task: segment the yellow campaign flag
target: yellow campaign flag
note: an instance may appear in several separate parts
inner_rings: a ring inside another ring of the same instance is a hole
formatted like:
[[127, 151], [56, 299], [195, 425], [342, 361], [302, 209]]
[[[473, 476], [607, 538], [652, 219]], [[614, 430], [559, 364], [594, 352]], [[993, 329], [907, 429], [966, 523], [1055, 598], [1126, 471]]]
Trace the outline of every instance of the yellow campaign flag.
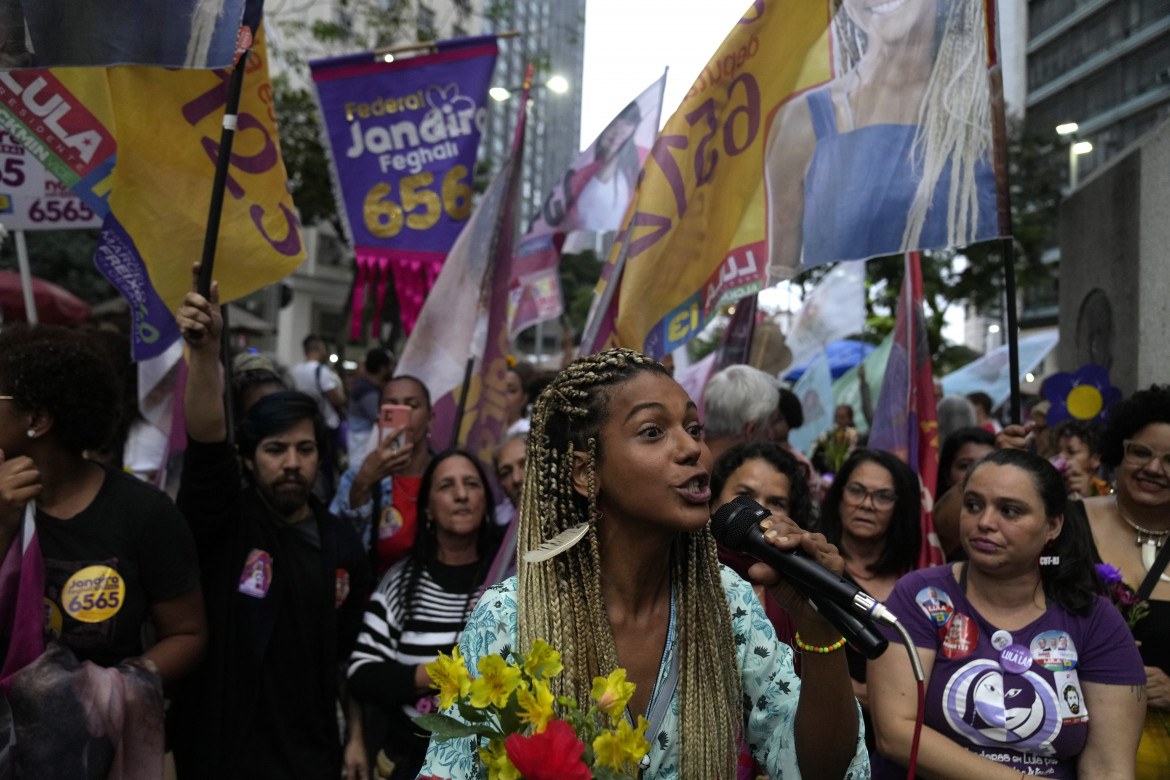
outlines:
[[[172, 315], [191, 286], [191, 265], [201, 257], [231, 71], [179, 70], [139, 66], [107, 68], [67, 68], [48, 71], [12, 71], [0, 74], [0, 127], [10, 132], [105, 220], [94, 263], [129, 302], [134, 321], [133, 347], [136, 360], [156, 356], [178, 337]], [[303, 262], [304, 250], [278, 140], [263, 34], [257, 36], [246, 68], [218, 238], [214, 272], [223, 301], [236, 299], [287, 276]]]
[[[201, 254], [225, 102], [228, 71], [161, 71], [155, 68], [121, 67], [109, 69], [110, 96], [115, 107], [119, 158], [114, 170], [110, 200], [111, 211], [135, 240], [158, 294], [173, 312], [190, 286], [190, 266]], [[279, 145], [266, 49], [261, 35], [247, 61], [216, 254], [215, 273], [223, 300], [232, 300], [281, 279], [297, 268], [305, 256]]]
[[822, 262], [860, 259], [918, 249], [962, 245], [1000, 235], [996, 176], [991, 163], [993, 111], [984, 0], [957, 0], [944, 4], [916, 2], [871, 7], [856, 0], [755, 0], [701, 73], [657, 138], [606, 268], [582, 343], [582, 353], [620, 343], [659, 357], [688, 342], [720, 307]]

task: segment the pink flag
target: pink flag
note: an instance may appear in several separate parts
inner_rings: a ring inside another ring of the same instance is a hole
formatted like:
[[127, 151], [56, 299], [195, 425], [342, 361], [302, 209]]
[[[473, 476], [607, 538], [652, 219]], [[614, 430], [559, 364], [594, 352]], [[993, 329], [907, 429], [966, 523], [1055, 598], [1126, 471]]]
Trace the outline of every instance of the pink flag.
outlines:
[[[425, 383], [434, 400], [435, 418], [430, 432], [437, 448], [457, 444], [471, 450], [485, 463], [490, 463], [494, 446], [504, 435], [506, 415], [504, 390], [509, 344], [506, 322], [507, 288], [511, 273], [514, 214], [520, 175], [529, 77], [523, 97], [512, 154], [493, 179], [452, 248], [424, 304], [398, 364], [396, 375], [413, 375]], [[462, 387], [469, 360], [472, 366], [470, 383]], [[463, 410], [459, 431], [455, 431], [461, 402]]]
[[932, 511], [938, 464], [938, 429], [932, 368], [923, 309], [923, 290], [919, 256], [916, 251], [906, 254], [905, 275], [897, 309], [893, 344], [878, 400], [868, 446], [890, 452], [907, 462], [919, 476], [922, 506], [921, 514], [922, 540], [918, 562], [919, 568], [941, 564], [945, 559], [933, 524]]
[[647, 156], [656, 136], [660, 120], [665, 74], [621, 111], [590, 146], [579, 154], [547, 197], [516, 247], [508, 308], [509, 333], [514, 335], [535, 324], [558, 317], [564, 311], [557, 270], [561, 255], [591, 250], [603, 261], [608, 255], [635, 188], [638, 172]]

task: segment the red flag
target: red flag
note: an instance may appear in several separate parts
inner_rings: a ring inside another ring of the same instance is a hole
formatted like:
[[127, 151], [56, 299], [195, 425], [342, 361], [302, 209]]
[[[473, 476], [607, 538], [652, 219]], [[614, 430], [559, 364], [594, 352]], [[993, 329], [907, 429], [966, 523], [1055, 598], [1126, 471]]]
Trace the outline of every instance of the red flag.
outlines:
[[907, 462], [919, 476], [922, 503], [921, 518], [922, 541], [917, 564], [919, 568], [943, 564], [944, 555], [933, 524], [932, 512], [938, 465], [938, 430], [933, 376], [923, 308], [923, 290], [919, 253], [911, 252], [906, 255], [905, 275], [896, 313], [894, 340], [878, 400], [868, 446], [890, 452]]

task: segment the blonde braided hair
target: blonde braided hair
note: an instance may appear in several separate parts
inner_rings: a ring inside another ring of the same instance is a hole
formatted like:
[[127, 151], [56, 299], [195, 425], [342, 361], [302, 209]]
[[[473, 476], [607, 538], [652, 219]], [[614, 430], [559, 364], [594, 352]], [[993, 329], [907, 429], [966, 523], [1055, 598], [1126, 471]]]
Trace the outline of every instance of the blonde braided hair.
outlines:
[[[966, 246], [979, 232], [978, 186], [974, 169], [992, 150], [991, 115], [984, 6], [983, 0], [937, 0], [945, 8], [936, 28], [936, 55], [918, 111], [918, 122], [909, 163], [921, 173], [903, 234], [902, 252], [917, 247], [943, 169], [950, 163], [950, 181], [947, 200], [947, 244], [953, 246]], [[849, 17], [842, 0], [830, 0], [833, 13], [833, 65], [835, 77], [846, 74], [857, 66], [867, 46], [866, 34]]]
[[[594, 676], [607, 676], [619, 663], [601, 586], [601, 552], [596, 527], [598, 498], [594, 476], [600, 458], [599, 437], [613, 389], [644, 371], [670, 376], [664, 367], [638, 352], [619, 348], [580, 358], [561, 371], [535, 402], [528, 447], [526, 480], [519, 515], [518, 618], [520, 647], [528, 647], [539, 637], [561, 650], [565, 673], [552, 681], [553, 693], [588, 702]], [[745, 720], [738, 663], [727, 663], [737, 655], [713, 537], [706, 528], [698, 532], [678, 534], [671, 549], [671, 584], [675, 599], [679, 659], [680, 731], [678, 741], [681, 777], [733, 778], [738, 740]], [[581, 523], [591, 524], [584, 540], [548, 560], [530, 564], [523, 555], [563, 531]], [[575, 452], [587, 454], [588, 497], [576, 493], [572, 478]]]

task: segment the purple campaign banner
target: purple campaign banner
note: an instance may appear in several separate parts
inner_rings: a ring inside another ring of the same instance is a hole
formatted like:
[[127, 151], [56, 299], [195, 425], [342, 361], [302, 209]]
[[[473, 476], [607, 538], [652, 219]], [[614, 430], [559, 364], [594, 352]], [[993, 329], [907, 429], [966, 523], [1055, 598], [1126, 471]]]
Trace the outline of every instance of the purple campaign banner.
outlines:
[[112, 213], [106, 216], [95, 255], [95, 264], [104, 277], [115, 287], [128, 303], [132, 319], [131, 350], [133, 359], [140, 362], [161, 355], [180, 335], [173, 316], [154, 289], [142, 259], [132, 239]]
[[472, 208], [472, 175], [481, 132], [486, 118], [485, 103], [498, 49], [493, 36], [447, 42], [438, 53], [389, 62], [376, 61], [373, 53], [310, 62], [330, 148], [335, 175], [353, 246], [379, 249], [447, 253], [466, 221]]

